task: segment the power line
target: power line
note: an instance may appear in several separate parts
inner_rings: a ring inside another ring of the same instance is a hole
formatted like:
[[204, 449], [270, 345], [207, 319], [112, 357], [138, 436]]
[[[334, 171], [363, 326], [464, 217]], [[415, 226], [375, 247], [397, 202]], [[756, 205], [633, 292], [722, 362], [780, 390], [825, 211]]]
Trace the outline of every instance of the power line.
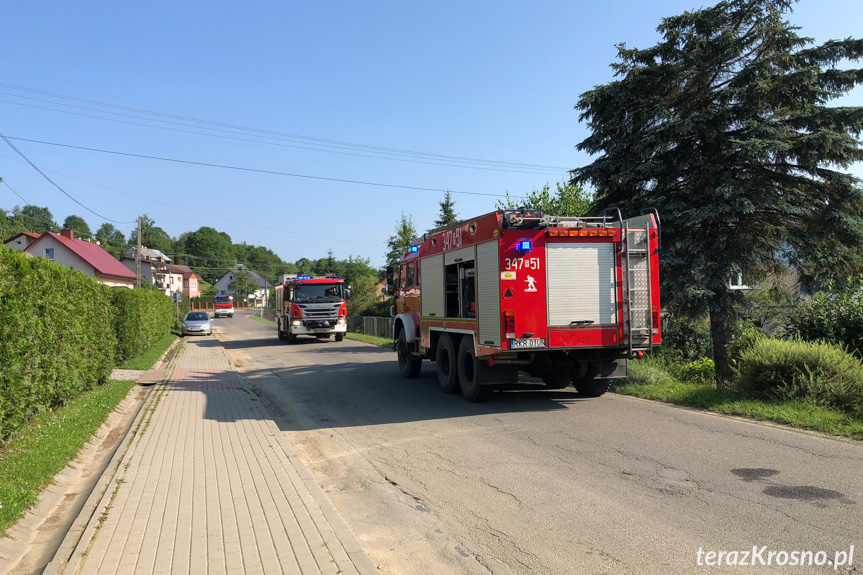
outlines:
[[108, 218], [94, 211], [79, 201], [57, 184], [22, 153], [5, 135], [0, 132], [0, 137], [24, 160], [50, 183], [77, 204], [91, 213], [104, 220], [119, 224], [124, 224], [133, 223], [136, 221], [119, 221]]
[[0, 87], [35, 94], [109, 108], [186, 122], [243, 131], [304, 141], [320, 145], [336, 146], [420, 157], [512, 167], [537, 169], [568, 172], [570, 168], [537, 164], [502, 161], [424, 152], [349, 142], [345, 141], [313, 137], [214, 121], [158, 112], [48, 92], [4, 83], [0, 83]]
[[[265, 229], [282, 232], [289, 236], [299, 236], [317, 239], [377, 248], [380, 248], [379, 244], [374, 244], [349, 240], [338, 237], [322, 236], [300, 232], [272, 226], [264, 225], [258, 222], [253, 223], [226, 217], [216, 214], [212, 214], [198, 210], [191, 209], [185, 206], [173, 204], [142, 195], [135, 194], [114, 188], [95, 183], [53, 170], [45, 170], [64, 177], [90, 185], [124, 195], [137, 198], [176, 209], [225, 221], [253, 227], [257, 229]], [[0, 156], [17, 161], [22, 161], [11, 157], [0, 153]]]
[[[344, 151], [338, 149], [350, 149], [342, 146], [323, 144], [318, 145], [332, 147], [337, 149], [326, 149], [273, 142], [256, 139], [235, 137], [218, 134], [160, 126], [145, 123], [122, 120], [94, 115], [80, 113], [0, 99], [0, 102], [42, 110], [136, 126], [182, 133], [207, 136], [236, 141], [248, 142], [301, 150], [316, 151], [349, 156], [440, 166], [479, 170], [544, 175], [559, 175], [567, 170], [562, 169], [553, 171], [539, 168], [521, 169], [480, 165], [469, 165], [424, 161], [407, 157], [393, 157], [355, 153]], [[57, 104], [87, 110], [140, 119], [136, 116], [86, 108], [68, 104], [49, 102]], [[244, 134], [241, 132], [204, 127], [206, 129], [231, 134]], [[262, 135], [253, 137], [290, 141], [290, 139]], [[181, 126], [188, 126], [185, 124], [161, 120], [151, 120]], [[450, 160], [454, 162], [476, 163], [468, 160]], [[378, 152], [382, 154], [403, 155], [395, 152]], [[19, 98], [24, 97], [11, 94], [6, 94]]]
[[27, 205], [30, 203], [21, 196], [21, 195], [4, 180], [2, 180], [2, 183], [7, 187]]
[[235, 166], [147, 155], [94, 148], [23, 138], [1, 136], [11, 145], [8, 140], [14, 140], [101, 153], [192, 165], [274, 175], [335, 182], [419, 191], [428, 191], [442, 193], [446, 193], [503, 198], [507, 196], [502, 194], [462, 191], [450, 189], [444, 189], [402, 185], [363, 181], [317, 176]]

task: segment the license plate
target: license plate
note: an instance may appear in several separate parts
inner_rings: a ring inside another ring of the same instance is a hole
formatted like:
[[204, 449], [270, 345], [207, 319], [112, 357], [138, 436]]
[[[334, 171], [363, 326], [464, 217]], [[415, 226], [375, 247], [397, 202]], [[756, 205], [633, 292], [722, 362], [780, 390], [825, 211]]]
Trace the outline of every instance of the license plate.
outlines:
[[523, 339], [512, 339], [510, 345], [510, 349], [538, 348], [542, 348], [546, 347], [546, 342], [545, 338], [525, 338]]
[[317, 333], [328, 333], [331, 331], [328, 329], [315, 329], [314, 332]]

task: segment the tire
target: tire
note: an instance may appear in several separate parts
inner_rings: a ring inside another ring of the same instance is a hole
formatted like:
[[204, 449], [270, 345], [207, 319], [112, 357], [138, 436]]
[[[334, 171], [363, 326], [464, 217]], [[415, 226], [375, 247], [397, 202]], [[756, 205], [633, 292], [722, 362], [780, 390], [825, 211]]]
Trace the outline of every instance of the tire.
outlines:
[[335, 334], [335, 341], [339, 342], [343, 341], [344, 337], [344, 334], [342, 333], [339, 333]]
[[416, 378], [420, 374], [422, 363], [422, 359], [413, 357], [407, 343], [404, 328], [401, 328], [396, 341], [396, 347], [398, 363], [402, 377], [407, 378]]
[[492, 387], [481, 384], [483, 369], [487, 369], [484, 364], [475, 354], [472, 337], [468, 336], [462, 336], [458, 352], [458, 374], [462, 392], [465, 398], [471, 402], [483, 402], [488, 400], [493, 390]]
[[435, 356], [436, 360], [436, 367], [439, 384], [442, 390], [447, 393], [456, 394], [460, 392], [460, 385], [458, 375], [457, 360], [457, 356], [451, 336], [445, 333], [440, 336], [438, 343]]
[[611, 380], [609, 379], [595, 379], [591, 380], [574, 381], [574, 385], [578, 392], [582, 395], [590, 397], [599, 397], [608, 391], [610, 386]]
[[569, 370], [553, 370], [541, 376], [547, 389], [565, 389], [572, 381], [572, 377]]
[[284, 341], [286, 338], [285, 332], [281, 329], [281, 322], [277, 323], [277, 329], [278, 339]]
[[286, 339], [289, 345], [290, 344], [295, 344], [297, 340], [297, 336], [294, 334], [287, 333], [286, 335]]

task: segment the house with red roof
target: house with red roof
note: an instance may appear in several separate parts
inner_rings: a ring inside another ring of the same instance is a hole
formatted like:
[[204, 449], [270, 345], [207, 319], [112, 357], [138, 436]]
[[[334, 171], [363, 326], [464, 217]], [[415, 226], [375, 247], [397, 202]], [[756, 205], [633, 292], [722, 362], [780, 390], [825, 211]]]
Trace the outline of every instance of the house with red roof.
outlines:
[[11, 237], [3, 242], [4, 246], [20, 251], [24, 250], [41, 236], [39, 234], [28, 232], [23, 232]]
[[43, 257], [64, 266], [79, 270], [89, 276], [96, 278], [99, 282], [108, 286], [134, 288], [137, 280], [135, 273], [131, 271], [97, 244], [87, 241], [75, 238], [73, 230], [63, 230], [58, 234], [51, 232], [44, 232], [23, 251], [29, 255], [36, 257]]
[[189, 298], [200, 297], [200, 279], [190, 267], [181, 265], [167, 264], [167, 270], [171, 273], [182, 275], [182, 292]]

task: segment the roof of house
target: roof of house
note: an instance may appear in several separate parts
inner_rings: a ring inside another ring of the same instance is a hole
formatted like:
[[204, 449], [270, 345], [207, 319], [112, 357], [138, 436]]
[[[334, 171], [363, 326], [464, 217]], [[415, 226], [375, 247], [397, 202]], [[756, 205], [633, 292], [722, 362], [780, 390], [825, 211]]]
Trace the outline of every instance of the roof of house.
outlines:
[[182, 274], [184, 278], [188, 278], [192, 275], [197, 275], [190, 267], [181, 265], [167, 264], [167, 270], [171, 273]]
[[[141, 255], [142, 259], [145, 258], [153, 259], [160, 258], [166, 262], [173, 261], [159, 250], [143, 247], [142, 247], [141, 251]], [[129, 257], [134, 257], [136, 247], [130, 247], [127, 252]]]
[[93, 267], [98, 274], [102, 275], [132, 279], [136, 279], [136, 275], [118, 260], [95, 243], [77, 239], [70, 239], [62, 235], [51, 232], [45, 232], [26, 250], [30, 251], [43, 237], [49, 236], [55, 239]]
[[39, 238], [40, 234], [29, 232], [21, 232], [5, 240], [4, 240], [3, 244], [8, 243], [21, 236], [25, 235], [29, 237], [34, 240]]
[[230, 274], [235, 274], [242, 271], [246, 271], [250, 273], [258, 285], [262, 288], [269, 285], [267, 281], [257, 273], [247, 267], [243, 263], [238, 263], [235, 268], [224, 274], [216, 283], [217, 284], [226, 278]]

